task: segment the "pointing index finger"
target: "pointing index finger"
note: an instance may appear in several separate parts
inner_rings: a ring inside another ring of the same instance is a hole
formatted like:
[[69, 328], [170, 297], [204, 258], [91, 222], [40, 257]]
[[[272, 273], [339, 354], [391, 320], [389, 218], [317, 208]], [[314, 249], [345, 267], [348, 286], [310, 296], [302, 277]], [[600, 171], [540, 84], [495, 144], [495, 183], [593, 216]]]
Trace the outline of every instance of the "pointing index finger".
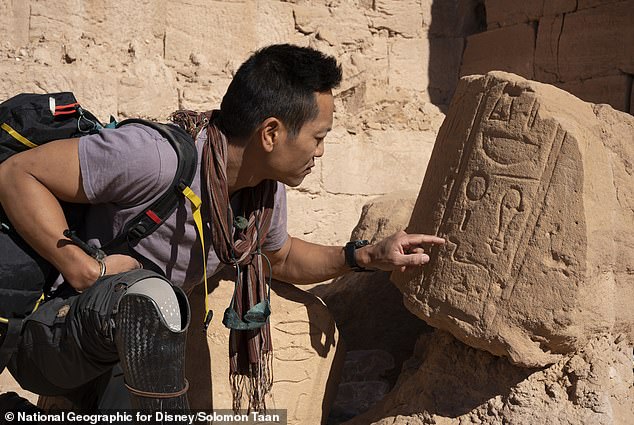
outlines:
[[434, 244], [439, 245], [445, 243], [445, 239], [433, 235], [417, 234], [408, 234], [406, 238], [407, 244], [410, 246], [417, 246], [425, 244]]

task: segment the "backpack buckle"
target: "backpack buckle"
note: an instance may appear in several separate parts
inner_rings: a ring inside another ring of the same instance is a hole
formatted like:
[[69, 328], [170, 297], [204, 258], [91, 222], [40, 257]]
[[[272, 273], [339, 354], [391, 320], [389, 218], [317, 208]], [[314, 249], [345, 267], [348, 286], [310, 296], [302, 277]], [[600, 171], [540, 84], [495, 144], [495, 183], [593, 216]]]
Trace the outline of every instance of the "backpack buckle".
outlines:
[[145, 235], [147, 231], [147, 229], [143, 224], [139, 223], [132, 227], [128, 233], [133, 239], [142, 239]]

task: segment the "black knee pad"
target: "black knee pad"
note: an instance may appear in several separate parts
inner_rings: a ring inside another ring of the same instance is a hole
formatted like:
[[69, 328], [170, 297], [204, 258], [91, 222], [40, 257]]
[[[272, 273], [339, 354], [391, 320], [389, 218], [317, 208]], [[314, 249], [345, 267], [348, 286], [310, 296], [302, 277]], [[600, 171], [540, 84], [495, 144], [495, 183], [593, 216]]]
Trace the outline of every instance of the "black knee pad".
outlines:
[[190, 321], [190, 310], [186, 295], [180, 288], [174, 287], [161, 277], [153, 276], [140, 280], [131, 285], [119, 301], [115, 316], [115, 341], [127, 387], [130, 392], [133, 407], [150, 410], [181, 410], [188, 409], [187, 394], [188, 384], [185, 378], [185, 350], [187, 329]]

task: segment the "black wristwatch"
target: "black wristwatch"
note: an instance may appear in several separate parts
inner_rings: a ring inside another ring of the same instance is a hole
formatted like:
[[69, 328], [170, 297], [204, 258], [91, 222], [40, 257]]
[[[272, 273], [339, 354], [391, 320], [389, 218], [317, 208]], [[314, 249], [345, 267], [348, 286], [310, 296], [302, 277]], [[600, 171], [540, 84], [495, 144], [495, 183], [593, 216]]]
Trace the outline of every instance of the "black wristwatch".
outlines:
[[356, 241], [351, 241], [346, 244], [344, 249], [345, 255], [345, 262], [352, 270], [356, 272], [369, 271], [369, 270], [361, 266], [360, 267], [356, 261], [355, 254], [356, 250], [369, 244], [369, 240], [354, 240]]

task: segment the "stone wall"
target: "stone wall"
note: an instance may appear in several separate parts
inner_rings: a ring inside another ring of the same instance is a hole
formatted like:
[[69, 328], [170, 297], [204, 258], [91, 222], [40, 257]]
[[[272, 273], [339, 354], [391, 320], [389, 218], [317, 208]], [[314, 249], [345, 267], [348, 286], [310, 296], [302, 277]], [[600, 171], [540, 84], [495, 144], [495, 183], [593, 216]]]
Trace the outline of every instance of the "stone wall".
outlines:
[[312, 241], [339, 243], [347, 240], [365, 202], [371, 197], [398, 190], [418, 190], [425, 171], [419, 164], [427, 162], [443, 115], [438, 107], [448, 103], [457, 80], [465, 36], [478, 30], [474, 11], [479, 0], [454, 0], [434, 3], [430, 0], [332, 0], [292, 1], [264, 0], [187, 1], [75, 0], [0, 0], [0, 13], [4, 17], [0, 32], [0, 100], [19, 92], [74, 91], [81, 103], [105, 121], [111, 113], [119, 118], [138, 116], [161, 120], [178, 107], [202, 110], [216, 108], [234, 72], [252, 51], [267, 44], [285, 42], [311, 46], [336, 56], [343, 65], [344, 81], [336, 93], [335, 129], [327, 140], [326, 154], [300, 189], [289, 191], [290, 233]]
[[594, 103], [606, 103], [621, 111], [634, 113], [632, 91], [634, 71], [634, 1], [602, 0], [485, 0], [487, 31], [469, 36], [461, 68], [461, 75], [483, 74], [491, 70], [502, 70], [515, 73], [529, 79], [556, 85], [584, 100]]

